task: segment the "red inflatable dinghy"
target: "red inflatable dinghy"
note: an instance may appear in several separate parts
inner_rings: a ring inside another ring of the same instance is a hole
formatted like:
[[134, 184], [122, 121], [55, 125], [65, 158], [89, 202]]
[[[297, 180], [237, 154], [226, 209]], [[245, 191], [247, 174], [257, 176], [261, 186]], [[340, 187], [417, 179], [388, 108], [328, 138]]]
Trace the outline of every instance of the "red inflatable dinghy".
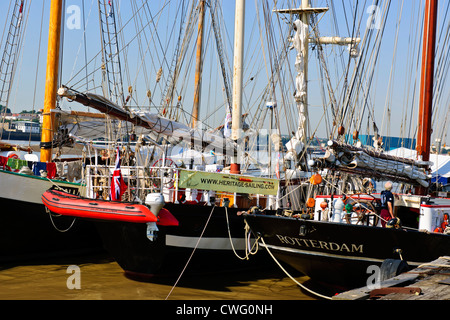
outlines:
[[119, 202], [104, 200], [83, 198], [83, 197], [60, 191], [54, 190], [47, 190], [42, 196], [42, 200], [45, 206], [53, 213], [68, 216], [72, 216], [76, 217], [129, 222], [140, 223], [157, 222], [158, 218], [153, 214], [147, 206], [140, 204], [125, 202]]

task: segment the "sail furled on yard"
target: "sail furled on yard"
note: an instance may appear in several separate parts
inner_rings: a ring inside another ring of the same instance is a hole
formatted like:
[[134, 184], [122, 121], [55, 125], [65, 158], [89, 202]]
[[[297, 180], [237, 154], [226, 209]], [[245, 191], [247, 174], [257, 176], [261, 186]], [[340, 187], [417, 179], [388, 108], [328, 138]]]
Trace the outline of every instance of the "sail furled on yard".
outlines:
[[[63, 86], [58, 91], [58, 96], [64, 97], [95, 109], [114, 118], [132, 123], [136, 126], [148, 130], [148, 133], [156, 133], [176, 140], [180, 142], [182, 141], [190, 144], [195, 148], [207, 150], [214, 150], [215, 153], [222, 154], [233, 155], [236, 151], [236, 147], [233, 141], [218, 134], [199, 129], [194, 129], [182, 123], [165, 118], [157, 114], [153, 114], [145, 111], [126, 111], [118, 106], [118, 105], [99, 95], [90, 93], [81, 93]], [[140, 132], [145, 135], [145, 130]]]
[[383, 153], [353, 146], [335, 141], [329, 140], [328, 147], [325, 156], [320, 159], [310, 160], [310, 166], [316, 169], [327, 169], [350, 173], [355, 175], [373, 177], [380, 179], [391, 179], [395, 181], [399, 181], [414, 185], [420, 185], [424, 187], [428, 187], [431, 177], [426, 169], [430, 164], [429, 162], [403, 158], [393, 156]]
[[298, 120], [298, 128], [295, 134], [287, 144], [287, 154], [285, 158], [287, 160], [296, 160], [298, 155], [300, 154], [306, 141], [307, 103], [307, 75], [305, 69], [308, 51], [304, 48], [308, 46], [308, 25], [301, 20], [297, 19], [294, 23], [295, 34], [291, 40], [293, 46], [297, 52], [295, 66], [297, 73], [295, 84], [296, 91], [294, 96], [297, 104], [299, 117]]

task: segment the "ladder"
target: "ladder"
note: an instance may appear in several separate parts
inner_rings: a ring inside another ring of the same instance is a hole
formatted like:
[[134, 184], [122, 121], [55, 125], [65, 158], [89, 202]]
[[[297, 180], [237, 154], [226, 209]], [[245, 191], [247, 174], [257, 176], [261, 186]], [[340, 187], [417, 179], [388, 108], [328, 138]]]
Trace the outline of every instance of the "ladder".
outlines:
[[16, 0], [12, 10], [11, 23], [6, 38], [6, 40], [0, 64], [0, 104], [3, 106], [8, 106], [8, 102], [13, 81], [14, 73], [17, 61], [19, 57], [20, 49], [20, 44], [22, 37], [21, 30], [23, 19], [24, 0]]
[[114, 0], [98, 0], [100, 25], [102, 42], [102, 76], [103, 96], [121, 106], [125, 104], [123, 89], [123, 85], [120, 60], [118, 38], [116, 23]]

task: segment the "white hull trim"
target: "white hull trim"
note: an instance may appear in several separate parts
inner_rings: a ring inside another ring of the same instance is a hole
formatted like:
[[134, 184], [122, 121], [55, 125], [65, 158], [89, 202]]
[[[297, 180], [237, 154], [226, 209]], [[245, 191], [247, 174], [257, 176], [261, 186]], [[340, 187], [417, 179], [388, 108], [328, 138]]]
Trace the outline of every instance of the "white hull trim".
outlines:
[[[300, 255], [316, 256], [320, 257], [337, 259], [341, 259], [359, 261], [363, 261], [373, 263], [382, 263], [385, 259], [378, 259], [366, 257], [359, 257], [344, 255], [339, 255], [322, 252], [316, 252], [296, 249], [277, 246], [272, 245], [264, 244], [260, 242], [259, 245], [270, 250], [274, 250], [283, 252], [287, 252]], [[417, 266], [424, 263], [423, 262], [419, 262], [405, 261], [410, 265]]]
[[[199, 238], [195, 237], [176, 236], [172, 235], [166, 235], [166, 245], [168, 246], [190, 248], [206, 249], [215, 250], [231, 250], [233, 249], [230, 243], [230, 238], [222, 238], [212, 237], [206, 238], [204, 237], [199, 240]], [[242, 238], [232, 238], [233, 244], [235, 250], [246, 250], [246, 239]], [[253, 245], [254, 240], [253, 242], [249, 245]]]

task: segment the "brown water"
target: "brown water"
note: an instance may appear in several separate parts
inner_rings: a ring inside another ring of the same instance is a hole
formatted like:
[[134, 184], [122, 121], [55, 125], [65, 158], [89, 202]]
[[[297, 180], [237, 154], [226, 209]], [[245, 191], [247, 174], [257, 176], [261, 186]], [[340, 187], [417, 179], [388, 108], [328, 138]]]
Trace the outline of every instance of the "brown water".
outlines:
[[[212, 300], [316, 300], [316, 297], [304, 291], [281, 271], [276, 268], [244, 270], [214, 274], [192, 275], [183, 275], [175, 287], [176, 277], [169, 278], [152, 279], [153, 283], [136, 281], [126, 277], [119, 265], [105, 254], [100, 254], [93, 256], [87, 256], [43, 261], [19, 265], [0, 266], [0, 300], [6, 300], [48, 300], [146, 300]], [[69, 265], [75, 265], [80, 268], [79, 279], [80, 289], [69, 289], [67, 283], [72, 274], [67, 272]], [[308, 283], [308, 278], [302, 276], [295, 278], [301, 283]]]

